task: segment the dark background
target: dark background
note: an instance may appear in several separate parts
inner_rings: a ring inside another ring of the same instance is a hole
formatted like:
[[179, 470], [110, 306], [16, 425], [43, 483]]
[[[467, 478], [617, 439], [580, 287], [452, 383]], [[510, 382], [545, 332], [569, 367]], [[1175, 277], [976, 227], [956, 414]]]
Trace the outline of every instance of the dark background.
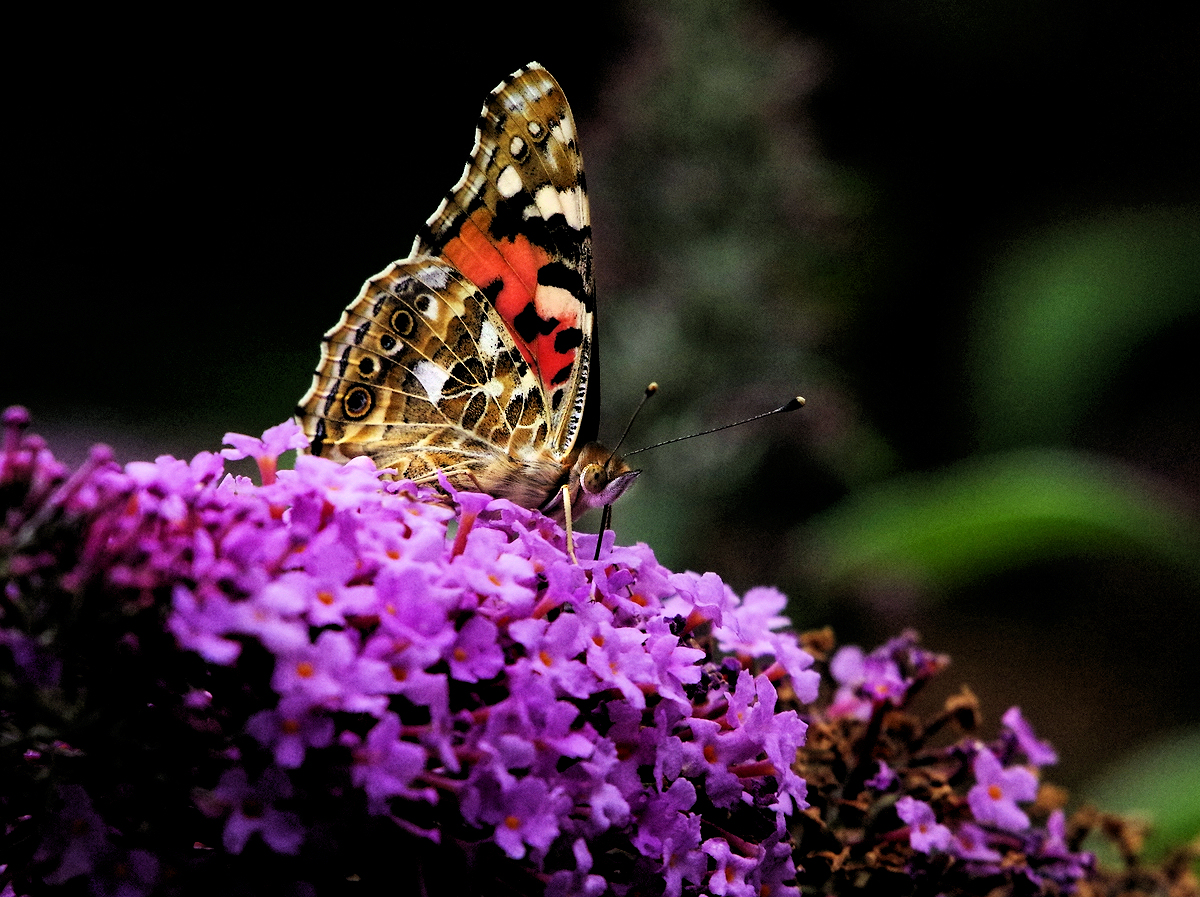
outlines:
[[[1131, 748], [1200, 724], [1195, 656], [1200, 620], [1196, 367], [1200, 293], [1197, 12], [1162, 2], [881, 2], [617, 4], [563, 10], [497, 6], [492, 17], [394, 12], [370, 18], [202, 19], [181, 24], [106, 17], [43, 22], [11, 38], [16, 71], [9, 84], [8, 263], [0, 325], [5, 345], [0, 402], [25, 404], [59, 456], [77, 461], [94, 440], [113, 444], [121, 461], [218, 448], [224, 431], [257, 432], [286, 418], [308, 386], [320, 338], [368, 277], [408, 251], [414, 233], [461, 171], [482, 97], [503, 75], [534, 58], [549, 67], [571, 97], [589, 166], [604, 344], [605, 435], [616, 435], [648, 380], [663, 387], [630, 441], [637, 446], [757, 412], [803, 392], [810, 405], [797, 414], [639, 456], [647, 474], [615, 510], [619, 539], [646, 539], [670, 567], [716, 570], [737, 589], [772, 582], [788, 591], [798, 626], [835, 624], [842, 639], [874, 643], [911, 624], [956, 661], [946, 688], [970, 681], [994, 721], [1014, 702], [1064, 751], [1058, 779], [1080, 787]], [[998, 464], [987, 488], [1011, 497], [1005, 477], [1037, 470], [1046, 456], [1118, 490], [1109, 511], [1048, 513], [1062, 525], [1044, 540], [1017, 510], [975, 507], [963, 464]], [[855, 561], [845, 533], [905, 536], [948, 516], [937, 491], [978, 525], [949, 565], [914, 547], [908, 563]], [[1004, 336], [1029, 296], [1057, 327], [1033, 358], [1027, 317], [1024, 343]], [[1130, 535], [1135, 504], [1150, 522]]]

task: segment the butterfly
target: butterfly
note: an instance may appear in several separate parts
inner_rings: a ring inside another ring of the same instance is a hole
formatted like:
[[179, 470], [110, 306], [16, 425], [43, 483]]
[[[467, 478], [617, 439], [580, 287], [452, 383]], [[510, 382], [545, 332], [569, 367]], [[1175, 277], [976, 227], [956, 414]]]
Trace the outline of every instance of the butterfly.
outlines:
[[533, 62], [502, 81], [485, 100], [472, 152], [462, 175], [417, 235], [410, 254], [372, 277], [324, 338], [320, 364], [296, 414], [315, 455], [343, 461], [366, 454], [381, 468], [395, 468], [396, 477], [435, 484], [440, 470], [455, 489], [488, 493], [563, 519], [593, 507], [610, 507], [639, 474], [597, 442], [599, 408], [597, 331], [589, 208], [575, 124], [562, 88], [542, 66]]

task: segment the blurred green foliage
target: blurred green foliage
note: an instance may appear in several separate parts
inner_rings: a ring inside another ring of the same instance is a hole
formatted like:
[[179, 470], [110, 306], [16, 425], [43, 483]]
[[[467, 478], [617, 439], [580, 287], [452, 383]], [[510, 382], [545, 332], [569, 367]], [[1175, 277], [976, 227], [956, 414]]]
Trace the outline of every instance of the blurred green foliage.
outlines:
[[1086, 799], [1109, 812], [1127, 814], [1147, 823], [1146, 860], [1158, 862], [1169, 849], [1194, 841], [1200, 832], [1200, 727], [1169, 732], [1162, 737], [1138, 748], [1107, 768], [1082, 794]]
[[1175, 567], [1200, 585], [1200, 533], [1189, 515], [1158, 500], [1133, 470], [1079, 453], [1040, 449], [981, 455], [931, 474], [907, 474], [856, 492], [813, 520], [814, 552], [820, 555], [819, 572], [833, 584], [881, 578], [909, 578], [934, 593], [966, 587], [1003, 569], [1067, 556], [1104, 554], [1153, 559]]
[[[1136, 349], [1163, 331], [1200, 314], [1200, 208], [1159, 207], [1135, 210], [1097, 210], [1083, 218], [1023, 236], [1018, 245], [998, 258], [980, 301], [971, 363], [974, 369], [973, 399], [979, 420], [981, 445], [995, 447], [1025, 444], [1064, 444], [1070, 441], [1082, 416], [1105, 413], [1119, 420], [1125, 408], [1097, 408]], [[1194, 390], [1195, 383], [1165, 384]]]

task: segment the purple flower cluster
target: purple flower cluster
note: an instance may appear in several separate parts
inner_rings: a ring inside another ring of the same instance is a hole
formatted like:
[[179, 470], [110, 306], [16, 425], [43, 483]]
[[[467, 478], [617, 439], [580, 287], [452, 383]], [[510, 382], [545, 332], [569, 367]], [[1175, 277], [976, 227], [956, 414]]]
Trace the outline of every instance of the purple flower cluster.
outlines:
[[[1071, 848], [1066, 841], [1066, 815], [1061, 808], [1050, 809], [1042, 824], [1034, 825], [1027, 810], [1039, 797], [1039, 769], [1058, 761], [1051, 746], [1037, 737], [1016, 706], [1003, 715], [1001, 735], [989, 745], [970, 738], [921, 759], [921, 768], [935, 771], [933, 780], [913, 775], [904, 781], [881, 759], [876, 774], [864, 784], [878, 793], [901, 792], [894, 809], [907, 828], [909, 843], [915, 854], [910, 866], [913, 872], [928, 874], [944, 858], [956, 861], [960, 870], [975, 880], [1022, 878], [1033, 893], [1071, 891], [1090, 871], [1095, 861], [1090, 853]], [[915, 634], [909, 631], [867, 654], [852, 645], [839, 650], [830, 661], [830, 671], [839, 688], [829, 709], [830, 716], [878, 721], [886, 709], [903, 706], [909, 696], [948, 662], [918, 646]], [[903, 790], [934, 792], [929, 800], [922, 800]], [[938, 784], [954, 781], [954, 791]]]
[[908, 631], [866, 654], [859, 646], [849, 645], [840, 648], [830, 661], [830, 673], [838, 687], [828, 712], [832, 716], [866, 720], [882, 708], [903, 706], [913, 693], [948, 664], [948, 658], [928, 651], [919, 645], [915, 633]]
[[[740, 599], [713, 574], [671, 573], [660, 566], [647, 546], [617, 547], [608, 532], [598, 561], [592, 561], [596, 536], [577, 535], [579, 563], [567, 556], [564, 532], [544, 515], [486, 496], [384, 481], [365, 458], [342, 466], [300, 454], [293, 470], [277, 470], [278, 455], [304, 443], [298, 428], [286, 423], [255, 439], [230, 435], [224, 456], [202, 453], [189, 463], [166, 457], [120, 469], [100, 454], [70, 477], [33, 437], [18, 435], [25, 421], [10, 411], [0, 483], [22, 485], [0, 544], [19, 571], [6, 585], [3, 643], [28, 681], [55, 678], [35, 640], [19, 632], [12, 613], [60, 556], [23, 552], [20, 540], [42, 516], [73, 524], [79, 547], [57, 587], [135, 597], [130, 606], [158, 606], [178, 648], [202, 658], [208, 687], [194, 685], [181, 699], [179, 716], [218, 718], [228, 734], [209, 782], [196, 782], [195, 807], [220, 825], [224, 850], [235, 855], [256, 842], [284, 855], [304, 850], [315, 824], [295, 795], [314, 791], [310, 773], [335, 757], [368, 814], [388, 820], [409, 837], [487, 845], [534, 870], [547, 894], [626, 893], [649, 881], [665, 882], [664, 894], [798, 894], [786, 819], [806, 804], [805, 783], [792, 769], [807, 726], [794, 710], [777, 707], [782, 680], [803, 703], [815, 699], [819, 679], [780, 615], [785, 597], [774, 589], [755, 589]], [[73, 854], [71, 871], [94, 871], [101, 855], [119, 840], [144, 859], [135, 836], [111, 822], [89, 857]], [[225, 460], [255, 459], [263, 483], [225, 473]], [[220, 669], [239, 671], [245, 686], [236, 695], [221, 691]]]
[[[645, 545], [617, 546], [613, 536], [578, 535], [575, 561], [558, 524], [538, 513], [480, 494], [388, 481], [364, 458], [342, 466], [300, 454], [293, 470], [279, 470], [279, 455], [304, 445], [298, 427], [286, 423], [257, 438], [229, 435], [223, 453], [118, 466], [100, 447], [74, 472], [55, 461], [20, 409], [6, 411], [0, 457], [0, 886], [4, 894], [68, 892], [85, 880], [96, 894], [326, 893], [353, 879], [363, 895], [401, 891], [567, 895], [798, 895], [804, 893], [1065, 894], [1098, 879], [1091, 854], [1080, 850], [1088, 816], [1065, 817], [1062, 796], [1039, 784], [1040, 770], [1058, 759], [1013, 707], [991, 741], [977, 739], [978, 703], [965, 688], [930, 719], [913, 714], [913, 697], [949, 663], [906, 632], [873, 651], [835, 646], [829, 630], [791, 636], [780, 591], [759, 587], [738, 598], [715, 574], [670, 573]], [[258, 464], [259, 484], [226, 470], [247, 458]]]

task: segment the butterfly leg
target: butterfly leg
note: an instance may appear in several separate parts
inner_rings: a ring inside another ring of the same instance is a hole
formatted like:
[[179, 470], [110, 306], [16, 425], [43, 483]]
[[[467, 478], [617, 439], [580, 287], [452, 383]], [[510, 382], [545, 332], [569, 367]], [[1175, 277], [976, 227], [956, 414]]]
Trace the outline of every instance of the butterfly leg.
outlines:
[[567, 551], [573, 563], [578, 564], [578, 560], [574, 549], [573, 538], [573, 527], [570, 498], [569, 485], [564, 485], [561, 490], [566, 534]]

